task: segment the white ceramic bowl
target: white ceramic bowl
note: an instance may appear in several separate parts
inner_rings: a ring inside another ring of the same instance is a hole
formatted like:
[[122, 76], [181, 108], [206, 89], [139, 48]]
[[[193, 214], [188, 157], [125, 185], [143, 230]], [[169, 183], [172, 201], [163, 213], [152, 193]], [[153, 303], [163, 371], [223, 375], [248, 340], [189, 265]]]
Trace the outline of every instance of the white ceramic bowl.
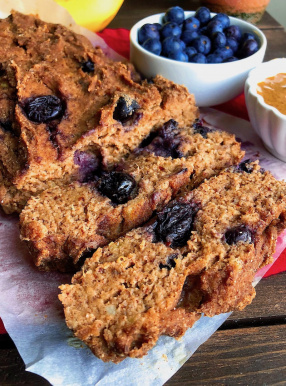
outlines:
[[252, 125], [257, 133], [261, 138], [266, 148], [275, 156], [285, 162], [286, 162], [286, 116], [273, 107], [265, 103], [263, 97], [257, 93], [257, 84], [265, 80], [266, 78], [274, 76], [279, 73], [286, 73], [286, 58], [279, 59], [275, 59], [261, 64], [250, 72], [245, 84], [245, 96], [249, 117]]
[[[233, 62], [216, 64], [209, 64], [187, 63], [173, 60], [153, 54], [141, 47], [138, 42], [138, 31], [143, 24], [161, 22], [165, 13], [161, 13], [143, 19], [135, 24], [132, 28], [130, 34], [130, 59], [140, 73], [147, 78], [151, 78], [159, 74], [179, 84], [185, 85], [191, 93], [195, 95], [196, 102], [198, 106], [211, 106], [226, 102], [238, 95], [243, 91], [244, 84], [249, 71], [263, 61], [264, 56], [267, 44], [266, 37], [258, 28], [251, 24], [236, 18], [230, 17], [232, 25], [238, 25], [243, 32], [251, 32], [255, 34], [260, 44], [260, 49], [250, 57]], [[186, 18], [195, 14], [193, 11], [189, 11], [184, 13]]]

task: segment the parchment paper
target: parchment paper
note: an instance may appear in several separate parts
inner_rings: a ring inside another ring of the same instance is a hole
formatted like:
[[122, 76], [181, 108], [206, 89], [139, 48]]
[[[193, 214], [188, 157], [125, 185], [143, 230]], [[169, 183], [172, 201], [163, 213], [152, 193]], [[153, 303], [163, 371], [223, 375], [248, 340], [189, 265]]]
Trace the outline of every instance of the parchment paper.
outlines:
[[[62, 307], [57, 297], [59, 284], [70, 282], [70, 276], [57, 273], [42, 273], [35, 269], [25, 248], [19, 240], [18, 221], [17, 216], [8, 216], [1, 214], [0, 219], [0, 315], [9, 334], [15, 343], [26, 365], [26, 369], [42, 376], [54, 385], [76, 385], [80, 386], [105, 385], [161, 385], [174, 374], [203, 342], [225, 321], [229, 314], [224, 314], [211, 318], [203, 317], [190, 329], [180, 341], [167, 337], [161, 337], [157, 345], [142, 359], [126, 359], [121, 364], [104, 363], [95, 357], [85, 345], [73, 336], [71, 332], [65, 325]], [[248, 157], [260, 158], [262, 167], [269, 170], [279, 179], [286, 178], [286, 164], [271, 156], [264, 148], [260, 140], [248, 122], [210, 109], [202, 109], [202, 115], [207, 122], [217, 127], [235, 133], [241, 140]], [[42, 19], [75, 27], [74, 23], [65, 10], [50, 0], [31, 0], [15, 1], [1, 0], [0, 9], [0, 17], [6, 17], [10, 12], [11, 7], [25, 13], [38, 13]], [[278, 239], [275, 260], [286, 246], [286, 231]], [[89, 33], [90, 38], [105, 49], [111, 56], [118, 57], [99, 40]], [[269, 267], [268, 265], [256, 277], [256, 284]]]

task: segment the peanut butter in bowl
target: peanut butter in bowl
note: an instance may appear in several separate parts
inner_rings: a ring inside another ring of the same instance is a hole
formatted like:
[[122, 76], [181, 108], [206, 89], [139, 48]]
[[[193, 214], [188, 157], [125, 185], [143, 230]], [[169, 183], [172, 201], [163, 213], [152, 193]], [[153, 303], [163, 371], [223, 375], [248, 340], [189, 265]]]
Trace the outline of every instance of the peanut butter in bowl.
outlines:
[[249, 116], [252, 126], [256, 132], [261, 138], [267, 150], [282, 161], [286, 162], [286, 70], [286, 58], [278, 58], [258, 65], [255, 69], [251, 70], [245, 83], [245, 99]]
[[274, 76], [269, 77], [264, 80], [257, 85], [257, 93], [263, 97], [265, 103], [269, 105], [274, 107], [283, 114], [286, 115], [286, 73], [279, 73]]

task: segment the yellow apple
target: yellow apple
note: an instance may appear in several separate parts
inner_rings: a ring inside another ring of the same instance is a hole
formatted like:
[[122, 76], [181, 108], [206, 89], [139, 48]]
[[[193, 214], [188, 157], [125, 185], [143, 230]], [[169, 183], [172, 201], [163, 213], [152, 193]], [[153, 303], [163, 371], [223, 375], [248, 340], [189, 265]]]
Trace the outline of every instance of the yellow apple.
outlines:
[[100, 31], [104, 28], [110, 23], [117, 13], [121, 6], [124, 0], [54, 0], [59, 4], [68, 10], [74, 19], [78, 24], [87, 28], [95, 32]]

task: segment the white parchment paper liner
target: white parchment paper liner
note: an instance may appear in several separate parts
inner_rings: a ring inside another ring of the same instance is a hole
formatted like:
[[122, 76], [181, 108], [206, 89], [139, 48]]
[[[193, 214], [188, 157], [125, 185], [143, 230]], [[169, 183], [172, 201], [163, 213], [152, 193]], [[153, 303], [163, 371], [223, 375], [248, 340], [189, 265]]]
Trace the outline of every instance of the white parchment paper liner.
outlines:
[[[18, 221], [17, 217], [0, 215], [0, 315], [9, 334], [15, 343], [26, 365], [26, 369], [42, 376], [54, 385], [113, 385], [163, 385], [185, 362], [201, 344], [207, 340], [227, 318], [230, 314], [224, 314], [211, 318], [203, 317], [190, 329], [180, 341], [167, 337], [161, 337], [156, 346], [142, 359], [126, 359], [121, 364], [105, 363], [95, 357], [85, 345], [74, 337], [65, 324], [62, 307], [57, 297], [59, 284], [70, 282], [70, 276], [57, 273], [42, 273], [35, 269], [26, 250], [19, 240]], [[286, 179], [286, 164], [271, 156], [264, 148], [260, 140], [251, 127], [249, 122], [209, 109], [202, 109], [202, 115], [207, 122], [221, 129], [232, 132], [243, 141], [243, 146], [247, 153], [246, 157], [260, 158], [261, 166], [270, 171], [279, 179]], [[66, 11], [51, 0], [25, 0], [21, 1], [1, 0], [0, 9], [0, 17], [8, 16], [11, 8], [26, 13], [37, 13], [44, 21], [61, 23], [86, 36], [95, 44], [100, 45], [110, 57], [119, 58], [98, 36], [76, 25]], [[286, 246], [286, 231], [278, 239], [275, 260]], [[263, 268], [256, 277], [256, 284], [270, 266]]]

